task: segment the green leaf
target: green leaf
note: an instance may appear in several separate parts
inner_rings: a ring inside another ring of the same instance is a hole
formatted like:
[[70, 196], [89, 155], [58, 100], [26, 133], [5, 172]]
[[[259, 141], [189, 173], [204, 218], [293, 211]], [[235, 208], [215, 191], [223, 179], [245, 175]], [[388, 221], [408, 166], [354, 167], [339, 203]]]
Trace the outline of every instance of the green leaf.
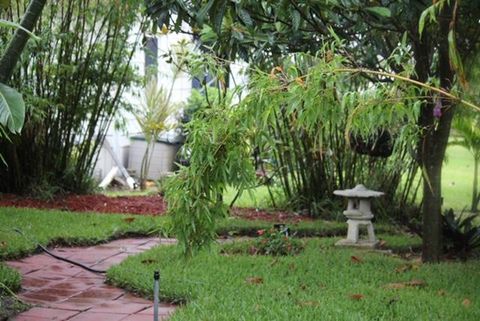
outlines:
[[460, 83], [464, 89], [467, 87], [467, 82], [465, 72], [463, 66], [463, 64], [457, 49], [456, 42], [455, 32], [453, 29], [449, 31], [448, 35], [449, 51], [450, 63], [452, 68], [456, 73]]
[[6, 127], [10, 132], [15, 133], [19, 133], [23, 127], [25, 116], [25, 105], [21, 94], [14, 89], [4, 84], [0, 83], [0, 125]]
[[295, 11], [292, 11], [292, 25], [294, 30], [297, 31], [299, 29], [301, 21], [301, 17], [299, 12], [297, 10], [293, 10]]
[[328, 26], [328, 30], [331, 36], [333, 36], [335, 39], [337, 44], [340, 44], [341, 43], [341, 39], [339, 37], [335, 32], [331, 26]]
[[424, 10], [421, 15], [419, 21], [419, 35], [421, 36], [423, 32], [427, 16], [429, 14], [428, 10]]
[[196, 17], [198, 20], [203, 22], [204, 19], [207, 13], [208, 13], [212, 6], [215, 1], [216, 0], [209, 0], [198, 12], [196, 15]]
[[207, 43], [217, 41], [218, 37], [217, 35], [210, 26], [206, 25], [204, 25], [204, 26], [200, 34], [201, 34], [201, 41], [205, 43]]
[[239, 7], [237, 7], [237, 13], [239, 17], [245, 24], [245, 25], [249, 26], [253, 26], [253, 21], [249, 13], [245, 10]]
[[26, 29], [20, 25], [16, 23], [7, 20], [1, 19], [0, 20], [0, 27], [19, 29], [23, 30], [25, 32], [31, 37], [37, 41], [41, 39], [42, 38], [40, 38], [32, 33], [32, 32]]
[[220, 0], [220, 3], [216, 3], [216, 5], [215, 5], [217, 10], [214, 16], [213, 23], [213, 27], [216, 33], [219, 34], [221, 33], [221, 29], [223, 20], [227, 9], [227, 4], [224, 0]]
[[369, 7], [364, 10], [366, 10], [371, 12], [379, 16], [383, 17], [387, 17], [387, 18], [391, 17], [391, 12], [388, 8], [384, 7], [380, 7], [376, 6], [377, 7]]

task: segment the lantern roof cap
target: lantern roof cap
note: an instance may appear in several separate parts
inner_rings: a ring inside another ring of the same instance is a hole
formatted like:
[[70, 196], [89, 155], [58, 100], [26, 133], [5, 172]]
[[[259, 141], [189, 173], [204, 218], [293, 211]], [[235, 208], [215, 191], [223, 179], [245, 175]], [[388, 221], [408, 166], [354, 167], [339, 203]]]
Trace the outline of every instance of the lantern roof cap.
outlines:
[[377, 191], [367, 189], [363, 184], [359, 184], [352, 189], [340, 190], [335, 190], [334, 193], [335, 195], [342, 196], [349, 198], [368, 198], [379, 197], [385, 194], [385, 193]]

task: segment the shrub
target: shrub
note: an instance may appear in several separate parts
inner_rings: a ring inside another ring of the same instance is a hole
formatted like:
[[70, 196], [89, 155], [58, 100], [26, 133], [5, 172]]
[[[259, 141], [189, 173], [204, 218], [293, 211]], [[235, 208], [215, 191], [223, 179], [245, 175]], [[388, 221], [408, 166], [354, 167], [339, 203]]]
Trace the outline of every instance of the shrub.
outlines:
[[479, 216], [477, 215], [469, 215], [465, 216], [463, 212], [458, 215], [454, 213], [453, 209], [448, 209], [443, 216], [443, 224], [444, 244], [445, 250], [449, 253], [457, 255], [464, 260], [470, 255], [473, 250], [480, 247], [480, 226], [474, 225], [473, 220]]
[[269, 255], [277, 256], [294, 255], [299, 253], [305, 247], [301, 241], [294, 239], [288, 235], [288, 229], [283, 230], [281, 229], [272, 228], [267, 230], [258, 230], [259, 237], [251, 249], [254, 254]]

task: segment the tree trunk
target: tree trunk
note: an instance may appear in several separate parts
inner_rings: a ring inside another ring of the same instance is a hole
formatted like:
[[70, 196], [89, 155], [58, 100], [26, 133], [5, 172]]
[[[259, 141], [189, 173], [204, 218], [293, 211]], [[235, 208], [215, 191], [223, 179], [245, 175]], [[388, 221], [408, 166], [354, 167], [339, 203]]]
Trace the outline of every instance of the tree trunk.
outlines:
[[[452, 121], [454, 113], [454, 107], [449, 100], [441, 99], [442, 105], [442, 114], [437, 120], [433, 114], [433, 104], [429, 104], [422, 109], [422, 117], [426, 124], [425, 133], [422, 138], [421, 143], [421, 164], [425, 175], [423, 191], [423, 245], [422, 258], [424, 262], [438, 262], [442, 253], [442, 217], [441, 213], [442, 207], [441, 178], [442, 166], [448, 141]], [[449, 90], [452, 86], [454, 77], [454, 73], [450, 65], [449, 49], [448, 38], [449, 26], [452, 14], [450, 6], [446, 6], [440, 16], [439, 21], [440, 27], [437, 46], [438, 52], [438, 69], [440, 81], [440, 86], [445, 90]]]
[[[15, 32], [13, 37], [10, 41], [0, 61], [0, 82], [7, 83], [10, 79], [23, 50], [30, 36], [26, 32], [19, 28]], [[5, 156], [8, 166], [8, 190], [17, 192], [23, 188], [23, 183], [21, 177], [21, 168], [14, 137], [9, 141], [5, 142]], [[47, 0], [32, 0], [29, 5], [22, 19], [21, 26], [31, 32], [40, 17]]]
[[[7, 48], [0, 62], [0, 82], [4, 83], [9, 81], [13, 73], [16, 64], [20, 58], [22, 52], [29, 38], [29, 35], [21, 29], [17, 29], [15, 32], [13, 37], [9, 43]], [[32, 0], [29, 5], [21, 21], [21, 26], [31, 32], [40, 17], [47, 0]]]
[[478, 191], [478, 175], [479, 167], [480, 157], [479, 157], [475, 155], [474, 160], [474, 170], [473, 187], [473, 191], [471, 208], [471, 212], [476, 213], [478, 212], [478, 204], [480, 199], [480, 195]]
[[438, 262], [442, 253], [442, 232], [441, 209], [442, 205], [441, 186], [441, 178], [442, 164], [441, 153], [444, 149], [442, 145], [439, 141], [440, 135], [433, 132], [426, 135], [423, 140], [424, 146], [422, 153], [422, 159], [424, 175], [423, 192], [423, 205], [422, 209], [423, 219], [423, 229], [422, 227], [423, 244], [422, 259], [426, 262]]

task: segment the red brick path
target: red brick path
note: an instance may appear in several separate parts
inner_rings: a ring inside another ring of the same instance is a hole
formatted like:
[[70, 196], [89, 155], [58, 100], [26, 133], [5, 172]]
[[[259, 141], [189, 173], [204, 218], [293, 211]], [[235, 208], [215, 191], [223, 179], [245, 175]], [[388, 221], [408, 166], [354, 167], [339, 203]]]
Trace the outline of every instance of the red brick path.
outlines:
[[[17, 261], [6, 262], [8, 265], [20, 271], [23, 277], [22, 284], [22, 290], [18, 297], [35, 306], [31, 309], [16, 316], [11, 320], [20, 321], [49, 321], [56, 320], [87, 321], [153, 321], [153, 311], [152, 302], [129, 294], [123, 290], [105, 284], [103, 275], [90, 272], [71, 264], [57, 260], [45, 254], [39, 254]], [[57, 248], [52, 252], [68, 259], [80, 262], [90, 267], [102, 270], [119, 263], [129, 255], [139, 253], [159, 244], [175, 242], [168, 239], [148, 238], [150, 239], [126, 239], [87, 248]], [[161, 304], [159, 310], [160, 320], [165, 320], [175, 309], [175, 305]]]

